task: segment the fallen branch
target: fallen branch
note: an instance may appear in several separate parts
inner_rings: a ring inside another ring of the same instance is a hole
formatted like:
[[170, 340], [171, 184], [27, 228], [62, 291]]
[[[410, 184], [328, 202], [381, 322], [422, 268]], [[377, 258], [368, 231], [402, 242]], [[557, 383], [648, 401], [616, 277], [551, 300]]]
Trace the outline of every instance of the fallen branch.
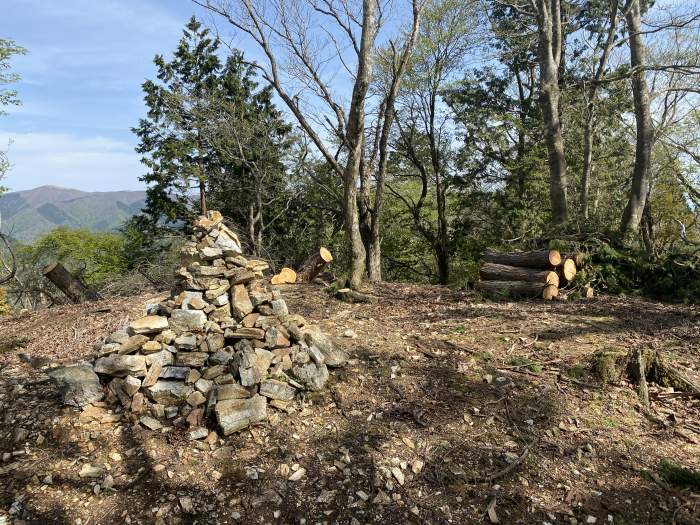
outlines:
[[533, 443], [526, 446], [522, 454], [512, 463], [503, 469], [482, 477], [471, 479], [475, 483], [489, 483], [507, 475], [516, 469], [521, 464], [524, 462], [530, 453]]

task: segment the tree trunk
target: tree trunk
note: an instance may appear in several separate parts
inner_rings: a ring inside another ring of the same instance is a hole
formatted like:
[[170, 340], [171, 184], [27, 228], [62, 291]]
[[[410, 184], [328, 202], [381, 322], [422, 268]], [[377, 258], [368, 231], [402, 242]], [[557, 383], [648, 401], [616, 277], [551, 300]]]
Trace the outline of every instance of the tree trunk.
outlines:
[[199, 189], [200, 211], [201, 215], [207, 216], [206, 188], [206, 183], [204, 179], [200, 177], [199, 184]]
[[593, 78], [588, 89], [588, 100], [586, 106], [586, 117], [584, 125], [584, 147], [583, 168], [581, 180], [581, 190], [579, 208], [581, 217], [585, 220], [589, 218], [589, 206], [590, 184], [592, 172], [592, 158], [594, 127], [595, 103], [597, 96], [598, 87], [606, 68], [610, 53], [614, 44], [618, 18], [619, 0], [610, 0], [610, 7], [609, 24], [606, 41]]
[[435, 249], [438, 273], [438, 282], [442, 285], [447, 285], [449, 282], [449, 255], [446, 243], [443, 243], [443, 239], [438, 239], [438, 243]]
[[80, 303], [84, 301], [91, 301], [98, 300], [102, 297], [82, 283], [79, 279], [75, 277], [59, 262], [55, 262], [44, 268], [43, 275], [55, 285], [74, 303]]
[[297, 274], [297, 282], [312, 282], [325, 268], [333, 259], [331, 252], [322, 246], [316, 253], [312, 254], [300, 268]]
[[512, 266], [549, 269], [561, 265], [561, 254], [556, 250], [549, 250], [513, 253], [498, 253], [487, 249], [483, 257], [484, 262], [494, 263]]
[[548, 284], [559, 287], [559, 277], [555, 271], [547, 270], [538, 270], [492, 263], [484, 263], [480, 269], [480, 276], [482, 280], [501, 281], [525, 281], [540, 284]]
[[632, 80], [632, 87], [636, 125], [636, 137], [635, 160], [630, 196], [624, 212], [620, 228], [621, 235], [626, 238], [638, 233], [649, 189], [650, 179], [650, 163], [653, 140], [653, 128], [650, 111], [650, 103], [644, 68], [646, 64], [644, 43], [641, 25], [641, 14], [639, 0], [633, 0], [625, 16], [629, 34], [630, 64], [633, 71]]
[[538, 0], [537, 5], [538, 35], [538, 49], [540, 72], [540, 102], [543, 115], [545, 140], [547, 145], [550, 177], [550, 198], [552, 210], [552, 222], [557, 225], [567, 221], [567, 182], [566, 163], [561, 126], [559, 104], [560, 93], [559, 88], [559, 67], [561, 63], [562, 32], [560, 4], [560, 0]]
[[543, 283], [537, 283], [522, 281], [493, 281], [485, 280], [478, 283], [477, 287], [479, 290], [489, 294], [499, 295], [506, 294], [510, 296], [540, 297], [547, 300], [551, 300], [558, 295], [558, 289], [556, 286]]
[[580, 201], [579, 205], [581, 218], [585, 220], [589, 219], [589, 207], [590, 181], [592, 169], [593, 128], [593, 107], [587, 109], [586, 119], [584, 125], [584, 144], [583, 167], [581, 179], [581, 186]]
[[348, 270], [348, 281], [351, 288], [356, 289], [360, 287], [365, 269], [365, 259], [366, 255], [359, 228], [356, 190], [363, 153], [364, 118], [364, 105], [372, 74], [372, 53], [373, 45], [376, 34], [376, 23], [375, 18], [376, 0], [363, 0], [363, 18], [359, 52], [357, 74], [352, 93], [350, 108], [347, 121], [347, 131], [346, 135], [349, 151], [346, 165], [343, 173], [344, 195], [343, 199], [346, 235], [351, 258]]
[[[449, 281], [449, 257], [448, 244], [449, 240], [448, 235], [448, 221], [446, 207], [445, 184], [441, 173], [436, 172], [436, 191], [437, 211], [438, 215], [437, 220], [437, 246], [436, 251], [438, 270], [439, 284], [443, 285], [447, 285]], [[441, 163], [436, 166], [440, 170]]]

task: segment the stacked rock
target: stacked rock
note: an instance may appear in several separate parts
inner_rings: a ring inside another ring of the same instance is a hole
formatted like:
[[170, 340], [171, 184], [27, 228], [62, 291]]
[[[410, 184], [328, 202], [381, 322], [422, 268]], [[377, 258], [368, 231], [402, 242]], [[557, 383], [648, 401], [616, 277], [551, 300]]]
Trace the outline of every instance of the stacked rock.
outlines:
[[214, 211], [198, 218], [193, 227], [194, 233], [182, 249], [182, 265], [177, 272], [177, 284], [169, 299], [148, 308], [147, 316], [108, 336], [94, 364], [94, 372], [108, 378], [108, 392], [126, 408], [139, 415], [141, 423], [152, 429], [168, 426], [190, 427], [190, 439], [207, 437], [206, 421], [214, 416], [222, 434], [227, 435], [267, 418], [267, 405], [286, 411], [301, 391], [322, 389], [329, 376], [328, 367], [342, 366], [348, 357], [324, 333], [306, 326], [302, 316], [289, 314], [286, 303], [277, 289], [270, 287], [263, 273], [269, 267], [265, 261], [244, 258], [238, 236], [223, 224], [221, 213]]

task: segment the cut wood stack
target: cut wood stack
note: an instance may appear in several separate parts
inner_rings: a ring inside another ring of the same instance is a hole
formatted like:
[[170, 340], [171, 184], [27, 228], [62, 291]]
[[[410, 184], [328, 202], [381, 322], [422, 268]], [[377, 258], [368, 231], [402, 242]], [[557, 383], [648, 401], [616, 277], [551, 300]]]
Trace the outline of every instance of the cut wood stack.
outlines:
[[564, 286], [573, 280], [577, 270], [576, 260], [581, 254], [562, 254], [556, 250], [548, 250], [524, 252], [499, 253], [487, 249], [482, 260], [478, 289], [489, 294], [506, 294], [511, 296], [541, 297], [549, 301], [558, 296], [560, 286]]

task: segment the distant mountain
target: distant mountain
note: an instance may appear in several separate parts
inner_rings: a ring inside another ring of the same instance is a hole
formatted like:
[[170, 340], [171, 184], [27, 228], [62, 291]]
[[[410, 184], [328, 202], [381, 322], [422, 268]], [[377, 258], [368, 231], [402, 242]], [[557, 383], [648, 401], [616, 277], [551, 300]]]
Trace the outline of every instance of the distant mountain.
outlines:
[[42, 186], [30, 190], [11, 192], [0, 196], [0, 211], [2, 219], [2, 229], [16, 239], [23, 241], [32, 241], [48, 231], [60, 226], [66, 226], [94, 231], [112, 231], [119, 227], [124, 220], [138, 213], [144, 207], [146, 196], [145, 191], [127, 191], [89, 192], [52, 186]]

